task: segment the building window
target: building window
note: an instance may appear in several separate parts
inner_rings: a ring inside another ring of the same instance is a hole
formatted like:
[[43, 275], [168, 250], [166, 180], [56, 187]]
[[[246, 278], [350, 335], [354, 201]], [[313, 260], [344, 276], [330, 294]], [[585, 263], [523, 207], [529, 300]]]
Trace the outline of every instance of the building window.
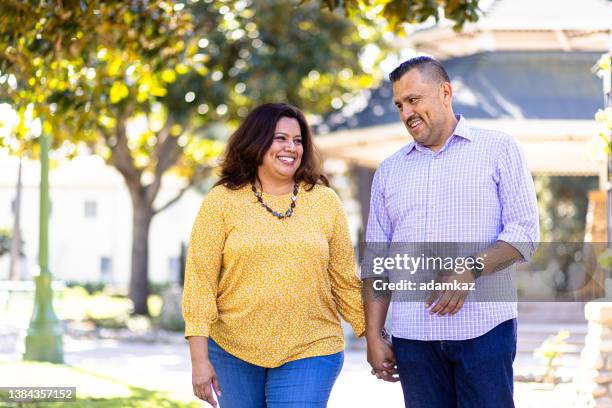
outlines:
[[170, 257], [168, 260], [168, 273], [169, 281], [175, 283], [179, 282], [180, 280], [180, 259], [177, 257]]
[[105, 283], [109, 283], [111, 281], [112, 273], [112, 259], [109, 257], [104, 256], [100, 258], [100, 271], [101, 281]]
[[93, 201], [85, 201], [84, 206], [84, 212], [85, 218], [93, 218], [97, 217], [97, 202]]

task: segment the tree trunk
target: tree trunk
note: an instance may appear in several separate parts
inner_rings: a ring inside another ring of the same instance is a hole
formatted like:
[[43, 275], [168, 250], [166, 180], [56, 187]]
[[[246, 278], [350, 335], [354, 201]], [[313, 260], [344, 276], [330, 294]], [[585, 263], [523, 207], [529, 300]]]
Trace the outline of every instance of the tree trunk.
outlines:
[[148, 240], [151, 222], [154, 214], [153, 210], [150, 205], [147, 205], [146, 200], [139, 194], [132, 194], [133, 216], [133, 224], [131, 265], [130, 288], [129, 294], [134, 306], [134, 314], [149, 315], [147, 301], [150, 291], [148, 273], [148, 264], [149, 244]]
[[18, 262], [20, 258], [21, 252], [20, 216], [22, 183], [22, 157], [19, 158], [18, 173], [15, 201], [14, 202], [14, 221], [11, 240], [10, 251], [9, 276], [9, 280], [16, 280], [19, 278], [18, 273]]
[[148, 266], [149, 244], [148, 239], [152, 218], [158, 213], [177, 201], [191, 184], [179, 192], [176, 197], [156, 210], [153, 204], [161, 186], [161, 180], [166, 171], [174, 165], [180, 157], [182, 151], [177, 141], [177, 137], [171, 136], [170, 131], [172, 122], [168, 119], [163, 127], [157, 134], [159, 142], [155, 150], [154, 156], [156, 163], [153, 173], [155, 179], [149, 184], [143, 185], [141, 177], [144, 171], [135, 165], [128, 142], [126, 123], [133, 109], [128, 107], [117, 112], [116, 119], [117, 119], [115, 140], [112, 144], [110, 134], [103, 134], [112, 150], [111, 163], [123, 176], [131, 198], [133, 211], [133, 222], [131, 268], [129, 295], [134, 304], [134, 314], [149, 315], [147, 300], [150, 291], [149, 287]]

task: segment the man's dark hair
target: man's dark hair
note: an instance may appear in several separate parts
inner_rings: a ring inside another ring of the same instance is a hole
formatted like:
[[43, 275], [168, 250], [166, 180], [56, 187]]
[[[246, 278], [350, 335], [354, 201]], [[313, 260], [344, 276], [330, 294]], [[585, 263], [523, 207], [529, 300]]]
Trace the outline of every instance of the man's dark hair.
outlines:
[[396, 82], [405, 74], [409, 71], [414, 68], [418, 69], [420, 73], [428, 77], [428, 79], [437, 82], [435, 83], [450, 82], [449, 76], [441, 63], [435, 59], [427, 56], [417, 56], [419, 57], [412, 58], [403, 62], [390, 73], [389, 78], [391, 82]]

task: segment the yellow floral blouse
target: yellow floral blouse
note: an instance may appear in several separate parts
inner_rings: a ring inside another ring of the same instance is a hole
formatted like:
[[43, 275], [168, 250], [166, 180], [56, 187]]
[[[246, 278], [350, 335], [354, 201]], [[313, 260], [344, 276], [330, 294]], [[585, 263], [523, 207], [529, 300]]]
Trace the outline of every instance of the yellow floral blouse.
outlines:
[[[344, 339], [338, 314], [351, 324], [357, 336], [363, 335], [365, 327], [359, 280], [356, 275], [353, 250], [347, 227], [347, 221], [340, 200], [332, 189], [317, 184], [310, 192], [301, 186], [292, 217], [280, 220], [269, 213], [258, 203], [249, 185], [238, 190], [232, 190], [222, 186], [214, 187], [204, 199], [193, 227], [188, 253], [183, 298], [183, 313], [186, 325], [185, 336], [210, 336], [227, 352], [250, 363], [264, 367], [277, 367], [289, 361], [313, 356], [333, 354], [344, 349]], [[263, 199], [274, 211], [285, 212], [291, 203], [291, 194], [276, 196], [263, 193]]]

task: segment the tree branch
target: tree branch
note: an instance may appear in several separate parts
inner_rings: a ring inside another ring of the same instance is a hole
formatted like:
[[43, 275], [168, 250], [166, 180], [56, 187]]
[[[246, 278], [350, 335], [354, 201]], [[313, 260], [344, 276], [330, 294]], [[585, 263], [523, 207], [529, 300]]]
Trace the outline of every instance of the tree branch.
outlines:
[[171, 135], [170, 130], [172, 123], [171, 119], [168, 117], [162, 129], [158, 132], [157, 137], [158, 143], [155, 150], [155, 164], [154, 179], [152, 183], [146, 187], [146, 200], [152, 205], [161, 187], [162, 178], [165, 172], [177, 162], [181, 156], [182, 149], [178, 144], [178, 137]]
[[160, 207], [153, 210], [153, 216], [163, 211], [180, 200], [185, 193], [198, 182], [202, 180], [208, 173], [211, 168], [209, 167], [204, 167], [199, 170], [197, 170], [185, 186], [179, 190], [179, 191], [175, 196]]
[[111, 143], [112, 135], [105, 131], [100, 130], [105, 139], [106, 143], [111, 150], [112, 154], [110, 160], [113, 165], [123, 176], [132, 194], [140, 185], [141, 170], [137, 169], [133, 161], [130, 150], [127, 143], [126, 121], [129, 116], [128, 110], [123, 110], [117, 113], [116, 118], [117, 122], [114, 135], [116, 139], [115, 143]]
[[163, 127], [157, 134], [158, 144], [155, 151], [156, 161], [157, 163], [155, 171], [156, 179], [161, 179], [161, 177], [171, 166], [175, 164], [179, 157], [182, 149], [178, 145], [178, 136], [174, 136], [170, 134], [170, 130], [172, 123], [169, 117]]

